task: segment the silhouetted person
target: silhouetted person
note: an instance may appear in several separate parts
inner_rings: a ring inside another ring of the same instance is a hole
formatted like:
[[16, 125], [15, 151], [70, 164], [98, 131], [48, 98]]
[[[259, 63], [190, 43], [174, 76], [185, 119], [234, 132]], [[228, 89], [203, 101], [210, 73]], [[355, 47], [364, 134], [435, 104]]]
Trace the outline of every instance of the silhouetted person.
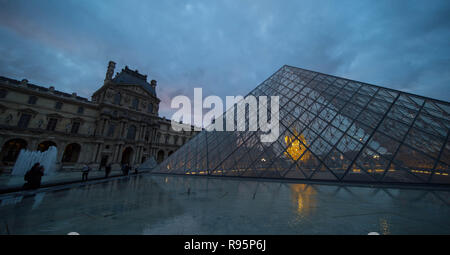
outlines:
[[127, 168], [126, 164], [122, 164], [121, 168], [123, 175], [126, 175], [126, 166]]
[[131, 168], [131, 167], [128, 163], [125, 167], [125, 173], [123, 173], [127, 176], [128, 175]]
[[28, 186], [27, 188], [32, 189], [36, 189], [40, 187], [41, 183], [41, 179], [44, 174], [44, 167], [40, 165], [36, 165], [38, 166], [32, 168], [30, 171]]
[[111, 164], [109, 164], [105, 166], [105, 178], [109, 178], [108, 177], [111, 171]]
[[26, 182], [23, 187], [25, 189], [30, 189], [33, 185], [33, 175], [37, 173], [35, 172], [38, 172], [40, 167], [40, 163], [38, 162], [34, 164], [31, 169], [27, 171], [24, 177], [24, 179]]
[[90, 170], [91, 170], [89, 166], [87, 164], [83, 167], [82, 172], [82, 181], [87, 181], [88, 179], [88, 175]]
[[134, 170], [134, 172], [137, 176], [138, 172], [138, 167], [135, 167]]

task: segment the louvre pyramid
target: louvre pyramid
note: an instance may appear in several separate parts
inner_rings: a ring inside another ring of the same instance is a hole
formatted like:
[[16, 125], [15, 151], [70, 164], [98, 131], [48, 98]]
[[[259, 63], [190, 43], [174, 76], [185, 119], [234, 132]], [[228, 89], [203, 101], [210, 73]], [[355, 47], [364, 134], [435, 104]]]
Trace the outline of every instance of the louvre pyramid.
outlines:
[[260, 131], [221, 132], [217, 131], [202, 131], [153, 170], [153, 173], [220, 176], [294, 179], [322, 181], [376, 183], [450, 184], [450, 142], [449, 138], [450, 116], [450, 104], [445, 102], [364, 83], [285, 65], [252, 91], [248, 95], [261, 96], [279, 96], [279, 109], [280, 135], [276, 141], [271, 143], [260, 143]]

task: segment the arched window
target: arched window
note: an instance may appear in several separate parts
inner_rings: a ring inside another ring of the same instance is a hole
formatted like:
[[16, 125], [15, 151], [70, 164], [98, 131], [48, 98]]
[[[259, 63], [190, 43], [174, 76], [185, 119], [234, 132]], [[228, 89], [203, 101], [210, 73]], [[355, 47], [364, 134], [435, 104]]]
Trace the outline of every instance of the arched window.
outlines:
[[7, 141], [3, 146], [1, 153], [3, 163], [10, 162], [15, 162], [19, 154], [21, 149], [26, 149], [27, 147], [27, 143], [25, 140], [21, 139], [14, 139]]
[[136, 139], [135, 138], [136, 130], [136, 126], [132, 125], [128, 128], [127, 139], [132, 140]]
[[121, 100], [121, 95], [122, 94], [119, 93], [115, 94], [114, 98], [114, 102], [113, 103], [117, 105], [119, 105]]
[[130, 161], [132, 161], [133, 149], [131, 147], [127, 147], [123, 152], [122, 154], [122, 158], [121, 163], [124, 164], [130, 164], [135, 163]]
[[76, 143], [72, 143], [72, 144], [67, 145], [64, 151], [63, 157], [62, 158], [62, 162], [75, 163], [79, 160], [78, 159], [81, 149], [81, 147], [80, 145]]

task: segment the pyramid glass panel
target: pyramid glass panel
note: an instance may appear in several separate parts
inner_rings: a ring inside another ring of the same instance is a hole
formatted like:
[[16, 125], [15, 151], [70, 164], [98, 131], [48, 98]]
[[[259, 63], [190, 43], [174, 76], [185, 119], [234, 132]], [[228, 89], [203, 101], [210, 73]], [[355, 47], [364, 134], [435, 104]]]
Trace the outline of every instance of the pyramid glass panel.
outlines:
[[[446, 102], [307, 70], [290, 66], [284, 66], [248, 94], [257, 97], [258, 113], [261, 106], [267, 109], [267, 120], [279, 122], [279, 136], [272, 142], [261, 142], [262, 130], [249, 131], [248, 120], [255, 117], [249, 115], [249, 107], [240, 110], [234, 109], [228, 110], [234, 112], [234, 124], [240, 128], [238, 131], [203, 131], [183, 146], [152, 171], [158, 173], [267, 178], [344, 182], [450, 185], [450, 143], [449, 139], [450, 119], [450, 104]], [[278, 118], [272, 118], [272, 102], [270, 96], [279, 96]], [[246, 114], [242, 120], [237, 117], [238, 110]], [[261, 101], [258, 96], [268, 96], [267, 101]], [[226, 122], [226, 112], [221, 118]]]

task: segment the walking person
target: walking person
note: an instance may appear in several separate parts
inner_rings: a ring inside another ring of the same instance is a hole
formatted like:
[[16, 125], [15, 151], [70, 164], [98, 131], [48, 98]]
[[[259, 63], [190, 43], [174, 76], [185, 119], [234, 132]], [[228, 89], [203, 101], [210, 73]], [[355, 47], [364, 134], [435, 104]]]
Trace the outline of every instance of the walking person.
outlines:
[[82, 170], [82, 181], [87, 181], [88, 179], [88, 175], [90, 170], [91, 170], [88, 164], [85, 164]]
[[107, 164], [105, 167], [105, 178], [109, 178], [108, 177], [111, 171], [111, 164]]

